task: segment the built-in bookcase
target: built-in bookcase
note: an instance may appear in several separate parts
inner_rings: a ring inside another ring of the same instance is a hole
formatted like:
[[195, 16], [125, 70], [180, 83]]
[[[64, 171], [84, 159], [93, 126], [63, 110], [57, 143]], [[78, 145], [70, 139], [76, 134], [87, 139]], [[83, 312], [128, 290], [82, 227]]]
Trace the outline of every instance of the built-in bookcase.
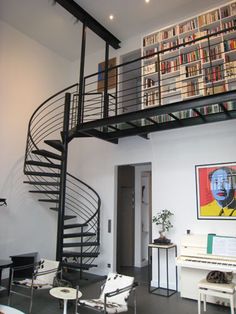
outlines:
[[[175, 25], [157, 31], [147, 35], [142, 40], [142, 52], [143, 56], [142, 67], [142, 86], [143, 108], [155, 106], [165, 105], [182, 100], [224, 92], [236, 88], [236, 29], [236, 2], [234, 1], [206, 12]], [[180, 119], [195, 116], [196, 112], [189, 110], [176, 113]], [[162, 122], [168, 121], [174, 119], [170, 116], [163, 115], [157, 118]], [[223, 110], [217, 104], [213, 109], [211, 108], [207, 114]]]

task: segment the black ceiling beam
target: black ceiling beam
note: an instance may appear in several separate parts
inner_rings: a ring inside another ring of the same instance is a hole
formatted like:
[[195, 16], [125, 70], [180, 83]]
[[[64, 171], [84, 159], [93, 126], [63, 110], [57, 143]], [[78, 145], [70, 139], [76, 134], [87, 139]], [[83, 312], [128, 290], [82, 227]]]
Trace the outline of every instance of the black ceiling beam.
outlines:
[[104, 27], [94, 18], [73, 0], [56, 0], [57, 4], [58, 3], [65, 9], [70, 13], [77, 19], [79, 20], [95, 33], [107, 43], [115, 49], [121, 48], [120, 47], [120, 40], [118, 39]]

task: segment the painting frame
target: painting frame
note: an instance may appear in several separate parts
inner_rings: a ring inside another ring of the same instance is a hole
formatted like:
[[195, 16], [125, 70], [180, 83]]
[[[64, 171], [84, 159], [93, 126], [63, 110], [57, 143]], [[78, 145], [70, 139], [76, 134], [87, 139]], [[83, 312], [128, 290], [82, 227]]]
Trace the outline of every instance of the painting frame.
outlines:
[[[115, 89], [117, 85], [117, 71], [116, 64], [117, 66], [117, 61], [116, 57], [115, 57], [108, 60], [108, 87], [107, 85], [108, 90], [113, 89]], [[97, 88], [97, 92], [104, 92], [105, 71], [105, 61], [98, 63], [98, 69]]]
[[225, 162], [223, 163], [215, 163], [209, 164], [195, 165], [196, 196], [197, 210], [197, 220], [236, 220], [236, 162]]

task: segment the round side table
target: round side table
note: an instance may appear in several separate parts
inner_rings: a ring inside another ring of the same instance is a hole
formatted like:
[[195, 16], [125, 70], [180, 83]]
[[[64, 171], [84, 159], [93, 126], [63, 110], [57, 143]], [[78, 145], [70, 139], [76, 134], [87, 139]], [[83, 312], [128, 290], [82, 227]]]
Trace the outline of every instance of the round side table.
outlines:
[[9, 306], [3, 305], [0, 304], [0, 312], [2, 312], [6, 314], [24, 314], [23, 312], [14, 308]]
[[[76, 296], [77, 290], [73, 288], [65, 287], [56, 287], [51, 289], [50, 289], [49, 293], [54, 297], [59, 299], [63, 299], [64, 301], [64, 305], [63, 314], [67, 314], [67, 301], [70, 300], [76, 300]], [[78, 300], [82, 295], [82, 294], [79, 290], [78, 293]]]

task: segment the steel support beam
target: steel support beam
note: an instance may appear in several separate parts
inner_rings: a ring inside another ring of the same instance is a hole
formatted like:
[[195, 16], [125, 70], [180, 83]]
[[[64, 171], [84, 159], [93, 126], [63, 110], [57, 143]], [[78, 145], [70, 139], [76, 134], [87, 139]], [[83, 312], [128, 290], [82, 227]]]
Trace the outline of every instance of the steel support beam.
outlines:
[[65, 9], [70, 13], [77, 19], [79, 20], [95, 33], [106, 42], [115, 49], [121, 48], [120, 47], [120, 40], [118, 39], [103, 26], [94, 18], [73, 0], [54, 0], [58, 3]]

